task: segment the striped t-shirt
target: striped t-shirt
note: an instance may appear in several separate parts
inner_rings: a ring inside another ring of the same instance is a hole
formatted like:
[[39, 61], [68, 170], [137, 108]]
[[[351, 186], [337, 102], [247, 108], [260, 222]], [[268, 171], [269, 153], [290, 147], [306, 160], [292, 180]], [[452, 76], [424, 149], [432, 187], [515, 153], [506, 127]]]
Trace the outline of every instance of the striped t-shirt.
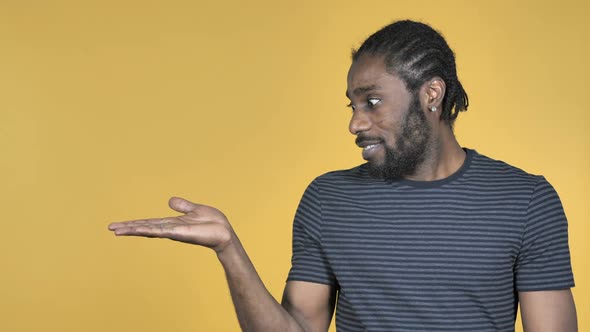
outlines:
[[339, 332], [356, 331], [513, 331], [518, 301], [517, 292], [566, 289], [574, 286], [568, 246], [567, 221], [557, 194], [544, 177], [529, 174], [503, 162], [491, 159], [466, 148], [467, 155], [463, 167], [446, 179], [426, 182], [402, 180], [393, 183], [369, 177], [366, 163], [349, 170], [330, 172], [315, 179], [306, 190], [301, 200], [294, 220], [292, 268], [287, 279], [332, 285], [337, 288], [336, 327]]

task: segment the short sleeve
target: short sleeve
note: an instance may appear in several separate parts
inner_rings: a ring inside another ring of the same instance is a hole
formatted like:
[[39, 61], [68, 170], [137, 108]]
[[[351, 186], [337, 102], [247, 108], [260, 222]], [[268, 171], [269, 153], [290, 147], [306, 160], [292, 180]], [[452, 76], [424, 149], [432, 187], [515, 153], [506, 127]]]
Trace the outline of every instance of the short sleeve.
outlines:
[[521, 248], [515, 264], [515, 282], [517, 291], [534, 291], [566, 289], [574, 286], [574, 280], [571, 266], [568, 242], [568, 223], [561, 202], [555, 190], [545, 179], [541, 178], [534, 190], [528, 207]]
[[322, 248], [321, 237], [321, 230], [322, 216], [320, 196], [317, 180], [310, 184], [304, 193], [295, 215], [293, 226], [292, 266], [288, 276], [287, 281], [304, 281], [332, 285], [336, 285], [336, 281], [328, 261]]

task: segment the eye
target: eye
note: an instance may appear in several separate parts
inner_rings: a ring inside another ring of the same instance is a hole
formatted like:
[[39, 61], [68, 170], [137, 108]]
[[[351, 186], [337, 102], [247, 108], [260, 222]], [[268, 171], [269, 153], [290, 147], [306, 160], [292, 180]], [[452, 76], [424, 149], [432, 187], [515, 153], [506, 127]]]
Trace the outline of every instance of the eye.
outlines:
[[346, 107], [351, 108], [352, 112], [353, 111], [356, 109], [355, 105], [352, 104], [352, 103], [348, 103], [350, 104], [346, 105]]
[[373, 107], [378, 104], [381, 100], [382, 99], [376, 98], [368, 98], [367, 100], [368, 106]]

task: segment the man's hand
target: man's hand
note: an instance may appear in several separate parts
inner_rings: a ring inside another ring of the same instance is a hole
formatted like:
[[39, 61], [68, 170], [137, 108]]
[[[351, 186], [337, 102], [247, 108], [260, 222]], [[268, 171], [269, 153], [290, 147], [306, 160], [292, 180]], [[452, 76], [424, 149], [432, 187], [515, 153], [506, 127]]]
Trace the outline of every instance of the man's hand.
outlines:
[[301, 282], [290, 282], [285, 294], [285, 301], [288, 305], [288, 311], [278, 303], [267, 290], [224, 214], [215, 208], [190, 202], [181, 198], [170, 198], [169, 205], [172, 209], [184, 214], [174, 217], [147, 219], [111, 223], [108, 228], [118, 236], [136, 236], [162, 238], [208, 247], [216, 251], [218, 257], [225, 271], [230, 291], [235, 307], [240, 325], [243, 331], [303, 331], [303, 326], [317, 330], [325, 331], [329, 325], [334, 307], [335, 291], [328, 286]]
[[218, 254], [226, 248], [232, 241], [236, 237], [227, 219], [223, 213], [215, 208], [190, 202], [181, 198], [174, 197], [169, 200], [169, 206], [174, 210], [185, 214], [174, 217], [146, 219], [122, 222], [117, 222], [109, 224], [109, 230], [114, 231], [115, 235], [120, 236], [136, 236], [162, 238], [167, 238], [173, 240], [207, 247], [215, 250]]

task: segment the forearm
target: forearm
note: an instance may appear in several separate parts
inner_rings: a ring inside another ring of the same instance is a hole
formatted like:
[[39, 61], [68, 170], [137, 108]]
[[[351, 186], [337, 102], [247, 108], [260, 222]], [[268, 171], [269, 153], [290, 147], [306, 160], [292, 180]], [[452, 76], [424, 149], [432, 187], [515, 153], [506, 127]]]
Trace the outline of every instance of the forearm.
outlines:
[[304, 331], [297, 321], [281, 306], [267, 290], [246, 253], [238, 238], [234, 235], [232, 242], [222, 251], [218, 253], [218, 257], [225, 271], [230, 291], [240, 325], [243, 331]]

